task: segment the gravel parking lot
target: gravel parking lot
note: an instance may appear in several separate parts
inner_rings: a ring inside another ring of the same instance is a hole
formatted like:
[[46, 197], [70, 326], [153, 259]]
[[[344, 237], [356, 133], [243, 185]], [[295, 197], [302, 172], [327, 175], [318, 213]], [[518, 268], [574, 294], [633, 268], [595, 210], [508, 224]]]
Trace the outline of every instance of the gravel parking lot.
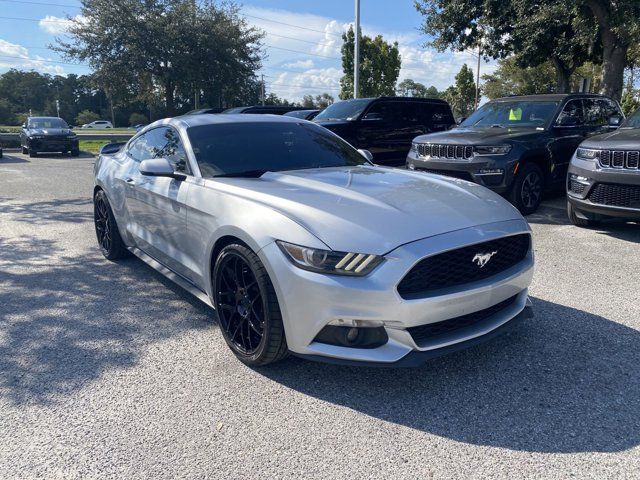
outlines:
[[135, 258], [113, 263], [104, 260], [95, 246], [91, 201], [93, 158], [33, 158], [7, 153], [0, 163], [0, 478], [498, 478], [640, 478], [640, 225], [613, 223], [596, 230], [582, 230], [567, 224], [563, 198], [548, 199], [539, 213], [528, 218], [535, 233], [537, 268], [531, 293], [536, 315], [512, 333], [476, 348], [435, 360], [420, 369], [351, 368], [312, 363], [294, 358], [264, 370], [253, 371], [235, 360], [218, 331], [212, 311]]

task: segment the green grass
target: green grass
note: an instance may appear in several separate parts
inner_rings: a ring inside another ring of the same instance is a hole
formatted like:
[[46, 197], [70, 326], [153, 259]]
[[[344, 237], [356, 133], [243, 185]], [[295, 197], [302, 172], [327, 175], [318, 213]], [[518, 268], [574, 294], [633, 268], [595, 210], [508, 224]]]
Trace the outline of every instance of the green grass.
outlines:
[[79, 145], [80, 150], [83, 151], [92, 153], [97, 154], [102, 147], [110, 142], [106, 140], [80, 140]]

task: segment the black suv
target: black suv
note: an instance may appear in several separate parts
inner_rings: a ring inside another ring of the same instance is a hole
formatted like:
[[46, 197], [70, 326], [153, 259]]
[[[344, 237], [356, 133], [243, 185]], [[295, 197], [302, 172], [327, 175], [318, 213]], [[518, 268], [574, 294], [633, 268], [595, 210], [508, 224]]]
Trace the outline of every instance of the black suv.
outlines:
[[534, 212], [538, 207], [545, 189], [564, 188], [568, 165], [577, 147], [586, 137], [615, 129], [625, 120], [618, 104], [610, 98], [592, 94], [554, 94], [550, 95], [515, 96], [493, 100], [476, 111], [458, 127], [448, 132], [421, 136], [415, 139], [407, 159], [407, 168], [453, 176], [481, 184], [505, 196], [525, 215]]
[[570, 164], [567, 182], [568, 215], [573, 224], [580, 226], [588, 226], [598, 220], [608, 217], [620, 217], [640, 222], [640, 109], [624, 122], [620, 128], [614, 132], [589, 138], [581, 144]]
[[31, 157], [35, 157], [40, 152], [60, 152], [64, 154], [70, 152], [72, 156], [79, 156], [79, 143], [77, 135], [72, 131], [64, 120], [58, 117], [28, 117], [20, 133], [20, 141], [22, 149], [22, 153], [27, 154]]
[[332, 104], [317, 115], [313, 121], [336, 133], [356, 148], [369, 150], [373, 156], [373, 161], [378, 164], [395, 165], [403, 165], [411, 146], [412, 139], [421, 134], [446, 130], [456, 125], [450, 107], [444, 100], [425, 98], [401, 97], [380, 97], [346, 100]]

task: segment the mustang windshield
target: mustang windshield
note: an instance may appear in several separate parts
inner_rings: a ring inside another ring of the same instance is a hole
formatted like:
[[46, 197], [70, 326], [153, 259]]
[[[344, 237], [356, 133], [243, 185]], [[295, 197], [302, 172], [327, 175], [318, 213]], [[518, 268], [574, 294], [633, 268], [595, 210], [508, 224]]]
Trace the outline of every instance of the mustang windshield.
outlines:
[[322, 111], [315, 117], [314, 121], [349, 121], [357, 118], [371, 101], [363, 98], [362, 100], [356, 100], [342, 101], [332, 104]]
[[68, 127], [67, 123], [63, 120], [59, 118], [31, 118], [28, 124], [28, 128], [33, 129], [43, 129], [50, 128], [67, 129]]
[[528, 127], [532, 128], [539, 127], [543, 127], [549, 123], [557, 108], [558, 102], [544, 101], [529, 102], [521, 101], [501, 101], [488, 103], [475, 112], [460, 125], [463, 127]]
[[369, 163], [354, 148], [322, 127], [311, 124], [244, 122], [242, 123], [215, 124], [192, 127], [187, 130], [191, 144], [202, 174], [206, 177], [227, 176], [259, 176], [262, 172], [360, 165]]
[[622, 126], [624, 128], [640, 128], [640, 110], [639, 108], [636, 112], [629, 116]]

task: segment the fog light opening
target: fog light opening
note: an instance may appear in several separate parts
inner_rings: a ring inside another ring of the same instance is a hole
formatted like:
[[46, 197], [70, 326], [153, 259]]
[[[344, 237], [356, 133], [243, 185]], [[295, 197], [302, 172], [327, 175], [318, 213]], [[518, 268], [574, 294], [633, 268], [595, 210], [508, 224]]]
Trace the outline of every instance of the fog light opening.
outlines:
[[384, 327], [374, 327], [364, 328], [353, 326], [343, 326], [327, 325], [315, 337], [314, 342], [337, 346], [354, 348], [371, 349], [379, 347], [387, 343], [388, 339], [387, 333]]

